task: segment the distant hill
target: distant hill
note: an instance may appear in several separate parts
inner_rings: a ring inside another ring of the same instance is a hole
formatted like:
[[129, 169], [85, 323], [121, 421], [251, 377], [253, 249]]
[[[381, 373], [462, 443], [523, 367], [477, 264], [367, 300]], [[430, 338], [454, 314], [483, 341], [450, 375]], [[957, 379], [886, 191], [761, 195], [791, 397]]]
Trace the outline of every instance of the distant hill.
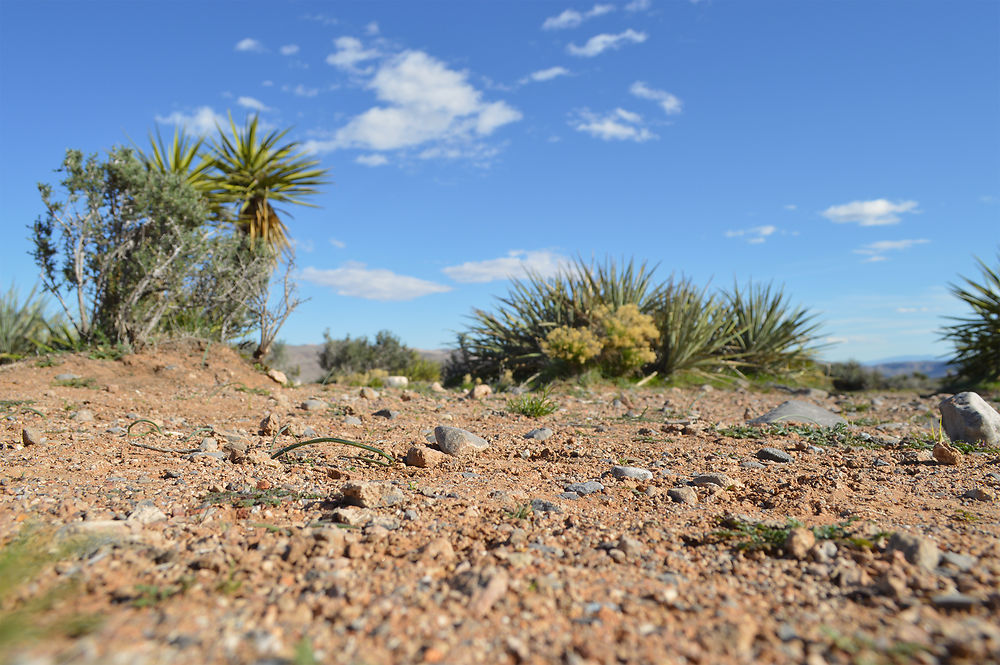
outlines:
[[913, 360], [889, 360], [866, 364], [867, 366], [877, 370], [886, 377], [901, 375], [907, 375], [918, 372], [932, 378], [941, 378], [947, 375], [950, 368], [949, 362], [931, 359], [915, 359]]

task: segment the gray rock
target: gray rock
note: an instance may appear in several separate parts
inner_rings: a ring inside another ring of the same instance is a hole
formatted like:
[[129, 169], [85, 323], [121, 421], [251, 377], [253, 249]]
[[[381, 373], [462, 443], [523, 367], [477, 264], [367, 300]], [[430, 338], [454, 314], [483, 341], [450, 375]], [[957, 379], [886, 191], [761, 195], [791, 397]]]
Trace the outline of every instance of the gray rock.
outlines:
[[559, 494], [557, 498], [568, 500], [579, 500], [581, 495], [576, 492], [570, 491], [566, 491]]
[[387, 409], [382, 409], [371, 414], [375, 417], [385, 418], [389, 420], [393, 420], [397, 418], [400, 412], [396, 411]]
[[672, 500], [679, 503], [693, 504], [697, 504], [698, 500], [697, 492], [691, 487], [682, 486], [672, 488], [667, 491], [668, 497]]
[[1000, 414], [975, 392], [962, 392], [942, 401], [938, 406], [942, 416], [942, 427], [951, 440], [972, 443], [984, 443], [989, 446], [1000, 446]]
[[693, 484], [698, 486], [715, 485], [724, 488], [742, 484], [723, 473], [709, 473], [696, 476], [692, 481]]
[[22, 431], [22, 441], [23, 445], [40, 445], [46, 441], [39, 430], [32, 428], [24, 428]]
[[940, 552], [936, 544], [928, 538], [903, 532], [894, 532], [890, 538], [887, 547], [887, 553], [891, 555], [895, 551], [900, 551], [909, 562], [932, 572], [938, 565], [940, 558]]
[[201, 442], [199, 446], [199, 450], [203, 452], [213, 452], [219, 450], [219, 445], [217, 440], [210, 437], [205, 437]]
[[317, 432], [310, 426], [308, 426], [303, 429], [302, 434], [302, 438], [317, 438], [318, 436]]
[[451, 455], [460, 455], [486, 449], [490, 445], [486, 440], [463, 429], [449, 426], [439, 426], [434, 429], [435, 439], [440, 450]]
[[651, 471], [637, 467], [629, 466], [616, 466], [611, 469], [612, 476], [618, 479], [625, 479], [648, 480], [652, 479], [653, 475]]
[[328, 405], [325, 401], [320, 400], [316, 399], [309, 399], [302, 403], [301, 408], [307, 411], [311, 412], [320, 411], [326, 409]]
[[192, 453], [185, 456], [184, 455], [184, 459], [192, 461], [200, 457], [209, 457], [217, 459], [222, 460], [226, 459], [226, 454], [222, 452], [213, 451], [209, 452], [203, 452], [199, 451], [199, 452]]
[[108, 433], [120, 435], [124, 435], [128, 433], [126, 429], [127, 428], [116, 425], [108, 428], [106, 431]]
[[55, 376], [55, 381], [70, 381], [77, 380], [81, 378], [80, 376], [72, 373], [62, 373]]
[[543, 441], [549, 438], [553, 435], [553, 431], [549, 428], [536, 428], [527, 433], [524, 438]]
[[799, 400], [789, 400], [765, 414], [749, 421], [750, 424], [792, 423], [833, 427], [837, 425], [848, 423], [845, 419], [826, 409], [810, 403]]
[[385, 482], [353, 482], [345, 484], [341, 489], [346, 503], [366, 508], [388, 507], [402, 502], [406, 499], [404, 495], [397, 487]]
[[771, 447], [764, 447], [756, 453], [756, 457], [762, 460], [783, 463], [788, 463], [794, 461], [793, 457], [787, 453], [778, 449]]
[[976, 563], [977, 559], [972, 556], [947, 551], [941, 553], [939, 565], [944, 566], [951, 566], [961, 571], [966, 571], [971, 569]]
[[981, 601], [975, 597], [956, 592], [935, 595], [931, 599], [932, 604], [937, 608], [949, 610], [963, 610], [970, 609], [979, 605]]
[[573, 483], [565, 486], [564, 489], [568, 492], [573, 492], [580, 496], [583, 496], [603, 491], [605, 487], [603, 484], [597, 481], [589, 481], [581, 483]]
[[384, 379], [384, 386], [391, 388], [406, 388], [408, 385], [408, 378], [405, 376], [394, 375], [396, 376], [389, 376]]
[[350, 426], [358, 426], [362, 425], [361, 419], [355, 416], [346, 416], [344, 420], [344, 424]]
[[542, 499], [531, 499], [531, 505], [533, 512], [541, 512], [562, 513], [564, 509], [556, 503]]
[[80, 422], [95, 422], [95, 417], [92, 411], [88, 409], [79, 409], [73, 413], [70, 417], [70, 419]]
[[166, 520], [167, 516], [150, 500], [143, 500], [138, 503], [135, 508], [129, 515], [126, 520], [127, 522], [140, 524], [144, 525]]
[[740, 468], [755, 469], [759, 470], [768, 468], [766, 466], [754, 460], [746, 460], [740, 463]]

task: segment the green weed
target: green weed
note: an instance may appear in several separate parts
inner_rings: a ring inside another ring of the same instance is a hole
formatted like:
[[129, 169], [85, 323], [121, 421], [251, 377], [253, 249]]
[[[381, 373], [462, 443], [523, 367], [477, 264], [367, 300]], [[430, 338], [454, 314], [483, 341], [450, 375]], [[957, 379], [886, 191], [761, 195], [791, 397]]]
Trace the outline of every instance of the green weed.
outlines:
[[262, 388], [258, 388], [248, 387], [242, 384], [239, 384], [234, 387], [236, 391], [255, 395], [266, 396], [270, 395], [270, 391], [266, 389]]
[[92, 389], [97, 388], [96, 380], [91, 377], [80, 377], [71, 379], [55, 381], [53, 385], [61, 387], [84, 388]]
[[141, 584], [135, 586], [136, 597], [132, 601], [133, 607], [140, 608], [152, 607], [160, 604], [171, 597], [182, 592], [181, 586], [167, 586], [147, 585]]
[[556, 411], [559, 407], [558, 403], [550, 399], [550, 392], [548, 387], [546, 387], [534, 394], [527, 393], [511, 399], [507, 400], [507, 410], [512, 413], [524, 415], [529, 417], [536, 418], [551, 414]]

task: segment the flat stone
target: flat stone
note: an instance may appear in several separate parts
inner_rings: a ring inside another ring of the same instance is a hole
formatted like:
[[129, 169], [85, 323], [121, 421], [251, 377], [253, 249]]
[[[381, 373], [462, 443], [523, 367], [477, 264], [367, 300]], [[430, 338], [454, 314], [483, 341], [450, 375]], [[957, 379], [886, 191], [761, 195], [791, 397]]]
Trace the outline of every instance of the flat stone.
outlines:
[[267, 372], [267, 376], [280, 385], [284, 385], [288, 383], [287, 377], [284, 373], [279, 370], [272, 369]]
[[625, 479], [648, 480], [652, 479], [653, 475], [651, 471], [637, 467], [629, 466], [616, 466], [611, 469], [612, 476], [618, 479]]
[[411, 446], [406, 455], [404, 461], [406, 465], [421, 468], [432, 468], [437, 466], [443, 462], [446, 457], [445, 453], [423, 446]]
[[708, 473], [696, 476], [692, 481], [693, 484], [698, 486], [715, 485], [723, 488], [727, 488], [733, 486], [741, 486], [741, 483], [724, 473]]
[[935, 543], [928, 538], [903, 532], [894, 532], [887, 543], [887, 553], [890, 554], [895, 551], [900, 551], [908, 562], [932, 572], [938, 565], [940, 558], [940, 551]]
[[39, 445], [44, 444], [45, 440], [40, 431], [34, 428], [24, 428], [22, 431], [22, 441], [23, 445]]
[[778, 449], [771, 447], [764, 447], [756, 453], [756, 457], [761, 460], [770, 461], [781, 463], [788, 463], [794, 461], [793, 457], [787, 453]]
[[549, 438], [553, 435], [553, 431], [549, 428], [536, 428], [527, 433], [524, 438], [543, 441]]
[[980, 600], [972, 596], [965, 594], [956, 592], [954, 593], [948, 593], [932, 596], [931, 601], [934, 606], [940, 609], [953, 610], [965, 610], [973, 608], [981, 604]]
[[949, 438], [954, 441], [961, 441], [975, 444], [980, 443], [989, 446], [1000, 446], [1000, 414], [979, 395], [974, 392], [962, 392], [944, 400], [938, 405], [942, 418], [942, 426]]
[[490, 444], [484, 439], [463, 429], [449, 426], [439, 426], [434, 429], [435, 439], [440, 450], [447, 454], [456, 456], [474, 452], [488, 448]]
[[758, 470], [767, 468], [766, 466], [754, 460], [745, 460], [740, 463], [740, 468], [754, 469]]
[[352, 482], [344, 485], [341, 490], [346, 503], [366, 508], [388, 507], [403, 502], [406, 498], [399, 489], [389, 483], [381, 482]]
[[301, 408], [307, 411], [312, 412], [324, 410], [327, 408], [328, 404], [324, 401], [316, 399], [310, 399], [302, 402]]
[[563, 508], [559, 505], [550, 501], [542, 499], [532, 499], [530, 503], [533, 511], [539, 512], [563, 513]]
[[685, 486], [681, 486], [668, 489], [667, 494], [671, 500], [678, 503], [693, 504], [698, 504], [698, 497], [697, 493], [693, 488]]
[[564, 489], [567, 492], [573, 492], [580, 496], [585, 496], [594, 493], [601, 492], [606, 488], [603, 484], [597, 481], [588, 481], [581, 483], [572, 483], [565, 486]]
[[748, 421], [751, 424], [783, 424], [788, 423], [814, 425], [825, 427], [833, 427], [840, 424], [847, 424], [846, 420], [838, 415], [824, 408], [811, 403], [799, 400], [789, 400], [763, 415]]
[[988, 502], [992, 502], [996, 500], [996, 495], [992, 490], [980, 487], [979, 487], [968, 490], [962, 494], [962, 498], [967, 498], [979, 501]]
[[132, 523], [136, 523], [144, 525], [166, 520], [167, 518], [166, 514], [162, 511], [150, 500], [143, 500], [138, 503], [133, 511], [128, 516], [126, 521]]
[[389, 376], [384, 379], [384, 386], [391, 388], [406, 388], [409, 382], [408, 377], [399, 375], [392, 375], [394, 376]]

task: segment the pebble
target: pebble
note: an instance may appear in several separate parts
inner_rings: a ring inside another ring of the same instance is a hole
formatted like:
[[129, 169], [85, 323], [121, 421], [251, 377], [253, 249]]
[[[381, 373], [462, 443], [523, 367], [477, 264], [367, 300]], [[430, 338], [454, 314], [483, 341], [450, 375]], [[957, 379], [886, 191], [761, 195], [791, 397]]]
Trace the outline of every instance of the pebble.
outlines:
[[166, 520], [167, 516], [150, 500], [143, 500], [138, 503], [135, 508], [129, 515], [126, 520], [127, 522], [140, 524], [144, 525]]
[[908, 562], [930, 571], [936, 568], [940, 559], [940, 552], [936, 544], [928, 538], [903, 532], [895, 532], [889, 539], [886, 552], [890, 554], [895, 551], [901, 551]]
[[126, 428], [117, 425], [110, 427], [105, 432], [118, 435], [123, 435], [127, 433]]
[[770, 461], [781, 463], [788, 463], [794, 460], [792, 456], [785, 452], [772, 447], [764, 447], [756, 453], [756, 457], [761, 460]]
[[320, 400], [316, 399], [311, 399], [304, 401], [301, 405], [301, 409], [311, 412], [320, 411], [326, 409], [328, 405], [325, 401]]
[[393, 376], [389, 376], [384, 379], [385, 386], [391, 388], [407, 388], [409, 381], [407, 376], [395, 375]]
[[960, 571], [966, 571], [972, 568], [975, 564], [977, 560], [975, 557], [952, 552], [942, 552], [940, 556], [940, 561], [939, 565], [943, 566], [948, 565], [955, 567]]
[[971, 489], [961, 494], [962, 498], [967, 498], [979, 501], [988, 502], [992, 502], [996, 500], [996, 495], [991, 490], [979, 487]]
[[344, 420], [344, 424], [350, 426], [361, 426], [362, 424], [361, 419], [355, 416], [346, 416]]
[[740, 463], [740, 468], [755, 469], [759, 470], [768, 468], [766, 466], [754, 460], [745, 460]]
[[582, 497], [577, 492], [569, 491], [564, 491], [558, 495], [558, 498], [562, 499], [575, 501], [580, 499]]
[[224, 460], [226, 456], [224, 452], [210, 451], [206, 452], [198, 451], [200, 452], [191, 453], [184, 456], [184, 459], [192, 461], [196, 460], [198, 458], [212, 458], [220, 460]]
[[536, 428], [527, 433], [524, 438], [543, 441], [549, 438], [553, 435], [553, 431], [549, 428]]
[[787, 554], [794, 559], [801, 560], [805, 559], [816, 542], [815, 535], [812, 530], [804, 527], [798, 527], [790, 530], [784, 544], [784, 549]]
[[41, 445], [45, 440], [40, 431], [33, 428], [24, 428], [22, 431], [22, 443], [25, 445]]
[[594, 493], [601, 492], [606, 488], [603, 484], [594, 480], [581, 483], [572, 483], [565, 486], [564, 490], [570, 493], [574, 493], [580, 496], [585, 496]]
[[317, 438], [318, 436], [317, 432], [310, 426], [308, 426], [303, 429], [302, 434], [302, 438]]
[[219, 445], [217, 440], [210, 437], [205, 437], [201, 442], [199, 446], [199, 450], [203, 452], [214, 452], [219, 450]]
[[934, 606], [941, 609], [950, 610], [963, 610], [970, 609], [981, 604], [980, 600], [972, 596], [966, 594], [955, 592], [957, 593], [950, 593], [940, 594], [932, 596], [931, 601]]
[[370, 387], [364, 386], [359, 391], [359, 396], [364, 399], [370, 400], [374, 400], [379, 398], [379, 393], [374, 389]]
[[424, 446], [411, 446], [406, 455], [404, 461], [406, 465], [421, 468], [434, 468], [443, 462], [446, 457], [444, 453]]
[[612, 475], [617, 479], [625, 479], [648, 480], [652, 479], [653, 475], [651, 471], [642, 468], [630, 466], [614, 466], [611, 471]]
[[685, 486], [670, 488], [667, 492], [668, 497], [675, 502], [689, 504], [698, 504], [698, 497], [697, 493], [693, 488]]
[[272, 369], [267, 372], [267, 376], [277, 383], [283, 385], [287, 384], [288, 382], [287, 376], [279, 370]]
[[943, 465], [957, 465], [960, 460], [960, 454], [958, 450], [944, 442], [937, 442], [932, 451], [933, 458]]
[[492, 394], [492, 388], [486, 384], [479, 384], [472, 388], [467, 395], [468, 399], [482, 400]]
[[715, 485], [724, 488], [742, 485], [739, 482], [733, 479], [726, 474], [722, 473], [709, 473], [696, 476], [692, 481], [695, 486]]
[[875, 458], [872, 464], [875, 467], [883, 467], [890, 466], [890, 463], [880, 458]]
[[74, 412], [70, 417], [70, 419], [80, 422], [94, 422], [95, 417], [92, 411], [88, 409], [81, 409]]
[[392, 420], [396, 419], [399, 415], [399, 412], [397, 411], [386, 409], [382, 409], [372, 413], [373, 417], [377, 417]]
[[271, 414], [267, 414], [261, 421], [259, 427], [260, 433], [265, 436], [273, 436], [279, 431], [280, 427], [277, 417]]
[[564, 508], [553, 502], [542, 499], [533, 499], [530, 501], [533, 512], [541, 512], [562, 513]]
[[389, 483], [381, 482], [352, 482], [344, 485], [341, 490], [346, 503], [366, 508], [388, 507], [405, 501], [405, 497], [399, 489]]
[[434, 430], [435, 439], [441, 451], [450, 455], [459, 455], [484, 449], [489, 447], [489, 443], [484, 439], [463, 429], [449, 426], [437, 426]]
[[62, 373], [55, 376], [55, 381], [70, 381], [77, 380], [81, 378], [80, 376], [72, 373]]

